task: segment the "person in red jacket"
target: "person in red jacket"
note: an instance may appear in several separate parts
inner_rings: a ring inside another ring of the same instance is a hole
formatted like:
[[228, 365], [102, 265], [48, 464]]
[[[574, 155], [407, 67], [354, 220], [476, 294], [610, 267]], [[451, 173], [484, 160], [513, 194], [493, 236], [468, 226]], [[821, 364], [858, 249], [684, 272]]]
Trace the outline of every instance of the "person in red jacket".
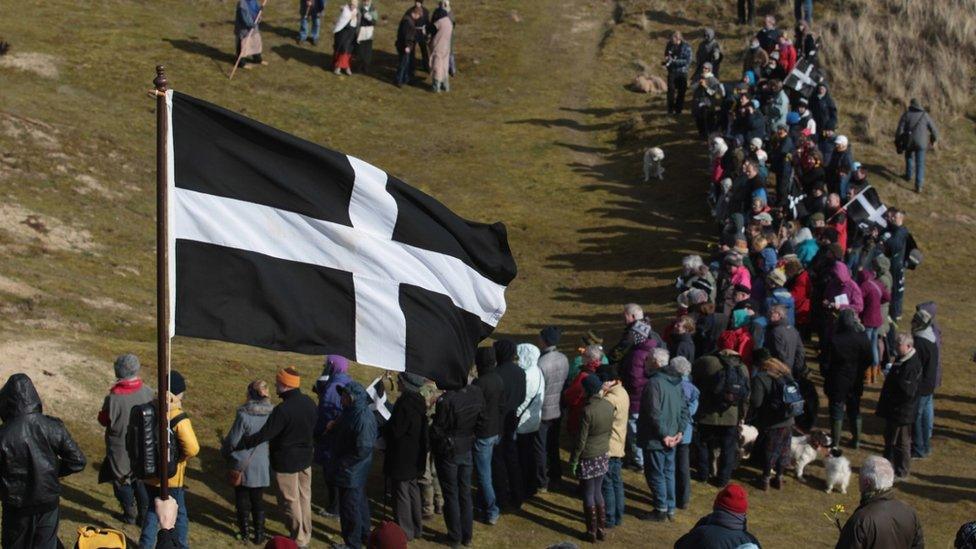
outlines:
[[779, 55], [778, 64], [783, 70], [784, 74], [788, 75], [795, 67], [797, 63], [797, 51], [793, 44], [786, 35], [780, 35], [778, 46]]
[[787, 277], [786, 288], [790, 290], [794, 303], [794, 317], [797, 330], [801, 332], [805, 339], [809, 339], [810, 329], [810, 322], [812, 283], [808, 272], [803, 268], [801, 263], [795, 255], [784, 256], [784, 267]]
[[590, 375], [593, 375], [600, 366], [603, 358], [602, 348], [598, 345], [589, 345], [583, 353], [583, 363], [579, 372], [562, 394], [562, 406], [567, 409], [568, 419], [567, 429], [570, 434], [574, 435], [578, 432], [582, 412], [588, 400], [587, 396], [583, 387], [583, 380]]
[[720, 334], [718, 345], [719, 350], [732, 350], [738, 353], [742, 359], [743, 363], [751, 368], [753, 359], [754, 340], [750, 331], [752, 312], [748, 307], [740, 307], [733, 311], [731, 321], [731, 327]]
[[840, 245], [842, 251], [846, 254], [847, 250], [848, 231], [847, 212], [842, 206], [840, 195], [832, 193], [827, 196], [827, 227], [835, 229], [838, 235], [837, 243]]

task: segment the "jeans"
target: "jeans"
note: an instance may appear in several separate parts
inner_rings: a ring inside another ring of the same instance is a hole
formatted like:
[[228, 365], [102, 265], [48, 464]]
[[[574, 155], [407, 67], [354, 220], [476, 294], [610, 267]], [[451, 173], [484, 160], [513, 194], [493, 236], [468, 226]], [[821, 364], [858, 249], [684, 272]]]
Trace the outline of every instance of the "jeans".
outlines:
[[4, 505], [3, 510], [2, 523], [0, 523], [0, 536], [2, 536], [2, 547], [14, 549], [55, 549], [62, 546], [58, 539], [59, 507], [40, 513], [31, 513]]
[[681, 509], [685, 509], [690, 502], [691, 492], [690, 461], [690, 457], [691, 443], [686, 444], [679, 444], [676, 448], [675, 463], [675, 492], [676, 506]]
[[813, 0], [794, 0], [794, 14], [796, 21], [804, 20], [808, 23], [812, 23], [813, 13]]
[[478, 483], [482, 500], [481, 505], [484, 512], [486, 521], [491, 522], [497, 519], [500, 513], [496, 500], [495, 492], [492, 482], [492, 460], [493, 450], [500, 440], [500, 435], [475, 440], [473, 452], [473, 459], [478, 478]]
[[398, 68], [396, 74], [396, 84], [401, 85], [409, 83], [413, 77], [413, 57], [411, 53], [404, 52], [400, 51], [399, 56]]
[[[306, 40], [306, 38], [310, 38], [313, 43], [317, 43], [320, 35], [321, 19], [321, 13], [317, 14], [312, 14], [308, 17], [304, 17], [300, 20], [298, 41], [302, 42]], [[311, 32], [309, 33], [308, 22], [310, 18], [311, 22]]]
[[[889, 315], [893, 320], [897, 320], [902, 315], [905, 286], [905, 268], [898, 263], [904, 260], [900, 255], [897, 259], [892, 261], [892, 267], [890, 272], [892, 277], [892, 285], [891, 297], [889, 307]], [[892, 325], [892, 335], [889, 348], [894, 349], [894, 328]]]
[[[171, 487], [169, 492], [171, 497], [175, 500], [178, 506], [177, 520], [174, 529], [181, 548], [188, 548], [188, 531], [189, 523], [185, 499], [185, 488], [175, 488]], [[154, 505], [150, 505], [147, 511], [139, 540], [139, 549], [154, 549], [159, 528], [159, 520], [156, 514]], [[147, 493], [151, 500], [159, 496], [159, 488], [152, 486], [147, 486]]]
[[560, 439], [561, 417], [549, 420], [543, 420], [540, 425], [540, 439], [543, 446], [544, 459], [542, 465], [540, 476], [540, 486], [546, 488], [561, 481], [562, 473], [559, 439]]
[[871, 343], [872, 347], [872, 351], [873, 365], [880, 365], [880, 360], [878, 346], [878, 339], [879, 327], [875, 327], [873, 328], [866, 328], [865, 332], [869, 339]]
[[662, 512], [673, 513], [676, 508], [675, 485], [675, 448], [656, 450], [644, 448], [645, 470], [645, 476], [648, 486], [652, 493], [653, 508]]
[[609, 460], [609, 468], [603, 479], [602, 490], [603, 497], [606, 507], [606, 524], [611, 527], [621, 525], [625, 509], [625, 491], [622, 476], [622, 458], [618, 457], [611, 457]]
[[934, 407], [933, 394], [920, 396], [919, 398], [913, 430], [911, 452], [913, 457], [927, 457], [931, 452], [931, 440], [934, 424]]
[[138, 519], [145, 517], [147, 509], [150, 503], [145, 484], [140, 480], [134, 479], [130, 483], [124, 484], [113, 480], [113, 492], [122, 507], [123, 513], [127, 514], [132, 508], [136, 509]]
[[357, 549], [366, 543], [370, 532], [370, 515], [369, 504], [365, 485], [356, 487], [339, 487], [340, 511], [340, 529], [344, 544], [351, 549]]
[[707, 480], [711, 472], [711, 449], [716, 447], [720, 448], [720, 457], [716, 474], [719, 485], [724, 485], [728, 483], [737, 464], [738, 430], [736, 426], [696, 425], [695, 439], [692, 443], [695, 447], [697, 468], [697, 478], [701, 480]]
[[643, 454], [641, 450], [637, 445], [637, 426], [639, 417], [639, 413], [631, 413], [628, 420], [627, 429], [626, 447], [628, 457], [631, 463], [639, 467], [643, 468], [644, 462]]
[[906, 179], [911, 180], [914, 174], [915, 186], [916, 191], [921, 191], [924, 182], [925, 168], [925, 158], [926, 152], [923, 148], [918, 150], [908, 151], [904, 153], [906, 166], [905, 175]]
[[[458, 455], [450, 456], [437, 456], [435, 461], [444, 497], [444, 504], [443, 513], [449, 540], [454, 543], [470, 544], [473, 534], [473, 511], [471, 493], [472, 456], [470, 451]], [[521, 479], [512, 479], [517, 483]]]

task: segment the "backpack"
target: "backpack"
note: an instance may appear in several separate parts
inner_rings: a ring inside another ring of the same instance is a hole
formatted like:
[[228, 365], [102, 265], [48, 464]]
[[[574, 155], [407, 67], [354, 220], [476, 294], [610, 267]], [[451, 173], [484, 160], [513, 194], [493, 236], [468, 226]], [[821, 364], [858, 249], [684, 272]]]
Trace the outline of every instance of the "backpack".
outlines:
[[781, 376], [780, 378], [772, 380], [772, 397], [770, 400], [772, 409], [776, 415], [784, 420], [802, 415], [805, 409], [805, 401], [798, 384], [790, 376]]
[[124, 533], [118, 530], [107, 528], [101, 528], [93, 526], [82, 526], [77, 529], [78, 535], [78, 539], [75, 545], [75, 549], [126, 549], [126, 537]]
[[714, 376], [715, 383], [713, 387], [713, 393], [726, 409], [737, 405], [749, 397], [750, 389], [750, 383], [748, 377], [742, 375], [740, 368], [743, 364], [738, 356], [723, 355], [719, 353], [715, 355], [722, 365], [722, 369], [717, 372]]
[[[133, 473], [136, 478], [143, 479], [155, 478], [159, 477], [160, 454], [158, 436], [157, 407], [155, 403], [151, 402], [133, 407], [129, 424], [129, 431], [126, 440]], [[167, 479], [176, 476], [178, 462], [184, 459], [180, 446], [176, 440], [174, 429], [179, 422], [188, 418], [186, 413], [182, 412], [169, 421], [168, 436], [169, 437]]]

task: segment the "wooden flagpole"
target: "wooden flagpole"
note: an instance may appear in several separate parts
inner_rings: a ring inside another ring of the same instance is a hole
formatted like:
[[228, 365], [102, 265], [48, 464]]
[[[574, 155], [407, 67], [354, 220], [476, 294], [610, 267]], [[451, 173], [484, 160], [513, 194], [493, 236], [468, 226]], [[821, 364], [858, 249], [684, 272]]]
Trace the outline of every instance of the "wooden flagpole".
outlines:
[[157, 392], [158, 410], [157, 417], [160, 460], [159, 478], [160, 482], [160, 498], [164, 500], [169, 498], [168, 473], [169, 440], [168, 435], [168, 402], [171, 341], [169, 332], [170, 300], [169, 260], [168, 193], [169, 166], [168, 149], [169, 120], [166, 93], [168, 89], [168, 83], [163, 65], [157, 65], [156, 70], [156, 77], [153, 82], [156, 101], [157, 130], [156, 135], [156, 208], [157, 214], [156, 241], [157, 307]]

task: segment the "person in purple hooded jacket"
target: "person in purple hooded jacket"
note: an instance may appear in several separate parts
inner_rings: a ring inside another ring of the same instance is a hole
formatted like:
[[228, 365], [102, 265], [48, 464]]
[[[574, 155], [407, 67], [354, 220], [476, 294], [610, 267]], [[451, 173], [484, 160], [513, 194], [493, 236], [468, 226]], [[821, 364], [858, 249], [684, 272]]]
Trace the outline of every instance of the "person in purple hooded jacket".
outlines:
[[339, 355], [327, 355], [322, 374], [316, 381], [313, 390], [318, 396], [317, 420], [313, 431], [315, 439], [314, 454], [314, 462], [322, 467], [327, 488], [326, 503], [320, 514], [336, 518], [339, 513], [338, 489], [326, 466], [332, 458], [334, 441], [330, 433], [331, 428], [342, 413], [341, 397], [339, 389], [344, 387], [353, 379], [348, 375], [349, 363], [347, 359]]
[[643, 310], [639, 305], [631, 303], [624, 306], [623, 317], [626, 327], [621, 339], [607, 354], [610, 363], [617, 365], [631, 402], [630, 413], [628, 424], [627, 443], [628, 467], [637, 471], [643, 471], [643, 455], [636, 443], [636, 435], [641, 396], [648, 379], [644, 367], [645, 360], [654, 348], [666, 348], [661, 338], [652, 328], [649, 320], [645, 319]]

